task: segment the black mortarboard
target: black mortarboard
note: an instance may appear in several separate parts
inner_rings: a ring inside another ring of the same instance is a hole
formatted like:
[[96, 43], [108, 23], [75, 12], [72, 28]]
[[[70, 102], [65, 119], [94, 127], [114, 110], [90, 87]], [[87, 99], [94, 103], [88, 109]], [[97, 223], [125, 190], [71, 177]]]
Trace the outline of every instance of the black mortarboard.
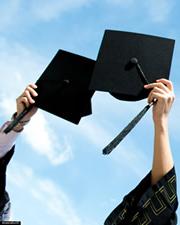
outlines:
[[109, 92], [114, 96], [121, 100], [131, 101], [140, 100], [147, 97], [148, 93], [144, 88], [144, 84], [154, 82], [158, 79], [163, 77], [167, 79], [169, 78], [170, 69], [174, 45], [174, 40], [155, 36], [141, 34], [135, 33], [118, 31], [110, 30], [106, 30], [104, 35], [95, 66], [94, 71], [91, 82], [90, 88], [94, 90], [104, 91]]
[[92, 113], [91, 108], [91, 98], [94, 92], [95, 91], [89, 90], [89, 85], [94, 67], [95, 61], [91, 59], [68, 52], [61, 50], [59, 50], [51, 62], [36, 83], [38, 87], [37, 90], [38, 95], [36, 99], [36, 106], [51, 113], [56, 115], [76, 124], [78, 124], [81, 118], [81, 117], [89, 115]]
[[[144, 84], [151, 83], [162, 77], [168, 79], [169, 77], [174, 45], [175, 40], [149, 35], [139, 34], [135, 33], [109, 30], [106, 30], [104, 35], [95, 66], [90, 86], [91, 90], [107, 91], [115, 97], [121, 100], [132, 101], [140, 100], [147, 97], [149, 92], [144, 89]], [[116, 137], [110, 144], [103, 149], [103, 154], [109, 154], [119, 143], [132, 129], [147, 111], [154, 102], [146, 106]]]
[[[82, 116], [83, 117], [92, 114], [91, 105], [91, 98], [94, 94], [94, 90], [89, 90], [89, 85], [94, 67], [95, 61], [91, 59], [75, 54], [63, 50], [59, 50], [45, 70], [36, 83], [38, 87], [36, 90], [38, 94], [35, 100], [36, 101], [35, 105], [40, 108], [60, 117], [65, 119], [73, 123], [78, 124]], [[24, 116], [32, 107], [32, 106], [23, 111], [3, 132], [8, 133]]]

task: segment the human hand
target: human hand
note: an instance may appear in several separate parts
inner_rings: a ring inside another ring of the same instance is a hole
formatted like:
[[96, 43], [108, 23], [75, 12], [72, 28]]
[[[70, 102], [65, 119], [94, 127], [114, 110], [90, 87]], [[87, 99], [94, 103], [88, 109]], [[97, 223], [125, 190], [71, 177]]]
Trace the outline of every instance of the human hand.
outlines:
[[[24, 91], [16, 100], [17, 113], [16, 116], [18, 116], [24, 109], [29, 107], [30, 106], [35, 103], [35, 101], [33, 97], [36, 97], [38, 95], [36, 91], [34, 90], [38, 87], [34, 84], [29, 84]], [[37, 107], [33, 106], [31, 110], [24, 116], [22, 120], [25, 121], [26, 121], [30, 120], [32, 116], [36, 113], [37, 109]]]
[[153, 104], [153, 119], [155, 123], [161, 122], [168, 119], [168, 115], [172, 105], [175, 98], [175, 96], [172, 82], [166, 79], [160, 79], [155, 82], [157, 83], [152, 83], [144, 86], [145, 89], [152, 89], [148, 97], [148, 103], [152, 103], [154, 99], [158, 100]]

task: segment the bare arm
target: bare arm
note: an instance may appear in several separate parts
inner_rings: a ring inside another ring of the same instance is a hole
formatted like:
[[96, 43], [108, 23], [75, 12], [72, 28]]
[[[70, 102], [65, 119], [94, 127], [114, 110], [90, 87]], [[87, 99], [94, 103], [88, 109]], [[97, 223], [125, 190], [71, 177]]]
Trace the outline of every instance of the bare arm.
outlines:
[[[31, 105], [35, 103], [34, 97], [36, 97], [38, 95], [36, 91], [34, 90], [38, 87], [34, 84], [29, 84], [24, 91], [16, 100], [17, 111], [15, 115], [16, 116], [17, 116], [26, 108], [24, 107], [29, 107]], [[31, 117], [36, 113], [37, 109], [36, 107], [33, 107], [22, 119], [13, 130], [17, 132], [19, 132], [23, 130], [23, 126], [27, 123], [26, 122], [30, 121]]]
[[168, 172], [172, 169], [174, 164], [169, 141], [168, 128], [168, 117], [174, 98], [173, 86], [171, 82], [165, 79], [161, 79], [154, 83], [145, 86], [145, 88], [150, 89], [152, 89], [148, 97], [148, 102], [152, 102], [153, 99], [157, 99], [157, 102], [154, 104], [153, 109], [154, 133], [154, 151], [152, 168], [151, 179], [152, 185], [156, 183]]
[[[24, 123], [19, 123], [12, 131], [7, 134], [4, 133], [4, 129], [10, 124], [10, 121], [8, 121], [1, 127], [0, 128], [0, 158], [1, 158], [6, 155], [7, 152], [10, 151], [20, 133], [23, 129]], [[27, 86], [27, 87], [21, 95], [16, 99], [17, 107], [17, 111], [15, 115], [17, 115], [23, 111], [26, 105], [27, 108], [29, 105], [34, 103], [33, 97], [37, 96], [37, 94], [35, 90], [36, 86], [32, 84], [30, 85]], [[29, 121], [34, 114], [36, 113], [37, 109], [38, 108], [33, 107], [31, 111], [21, 120], [25, 121]]]

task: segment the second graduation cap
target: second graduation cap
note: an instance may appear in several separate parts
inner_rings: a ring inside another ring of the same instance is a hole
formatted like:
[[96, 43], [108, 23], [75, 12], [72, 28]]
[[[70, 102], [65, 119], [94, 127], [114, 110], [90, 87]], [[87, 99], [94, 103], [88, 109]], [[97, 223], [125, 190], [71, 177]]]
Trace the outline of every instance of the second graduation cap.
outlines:
[[154, 82], [158, 79], [162, 77], [168, 79], [169, 77], [171, 63], [172, 59], [174, 44], [175, 41], [171, 39], [165, 38], [149, 35], [127, 32], [111, 30], [106, 30], [102, 41], [98, 55], [97, 60], [91, 82], [90, 89], [96, 90], [110, 92], [112, 95], [121, 100], [132, 101], [140, 100], [147, 97], [148, 93], [147, 90], [144, 90], [144, 84]]
[[[81, 118], [88, 115], [92, 114], [91, 105], [91, 98], [95, 92], [93, 90], [89, 90], [89, 85], [94, 67], [95, 61], [91, 59], [78, 55], [63, 50], [59, 50], [45, 70], [36, 83], [38, 87], [36, 90], [38, 94], [35, 100], [35, 104], [37, 107], [42, 109], [57, 116], [65, 119], [73, 123], [78, 124]], [[9, 125], [4, 131], [5, 134], [9, 133], [28, 112], [32, 109], [33, 105], [29, 107], [24, 109]]]
[[91, 106], [91, 98], [94, 92], [95, 91], [89, 90], [89, 85], [93, 70], [95, 61], [91, 59], [68, 52], [63, 50], [59, 50], [39, 79], [37, 80], [36, 85], [38, 86], [37, 91], [38, 95], [36, 99], [36, 106], [53, 114], [63, 118], [73, 123], [78, 124], [82, 116], [86, 116], [92, 113]]
[[[144, 89], [144, 84], [155, 82], [157, 79], [164, 78], [168, 79], [169, 77], [175, 40], [155, 36], [126, 32], [110, 30], [106, 30], [102, 42], [97, 59], [90, 86], [91, 89], [108, 92], [118, 99], [120, 100], [135, 101], [143, 99], [147, 97], [150, 92]], [[139, 114], [103, 149], [103, 154], [109, 154], [124, 138], [134, 127], [140, 120], [148, 110], [155, 102], [155, 99], [153, 102], [145, 106]]]

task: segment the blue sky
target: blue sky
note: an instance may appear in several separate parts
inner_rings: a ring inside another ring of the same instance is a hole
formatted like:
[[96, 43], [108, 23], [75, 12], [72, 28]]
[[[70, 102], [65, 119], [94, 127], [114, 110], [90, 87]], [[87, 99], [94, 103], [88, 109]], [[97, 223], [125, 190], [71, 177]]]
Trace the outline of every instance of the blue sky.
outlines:
[[[150, 111], [137, 126], [108, 158], [102, 155], [101, 150], [142, 108], [146, 104], [146, 100], [134, 103], [130, 102], [120, 102], [107, 93], [97, 92], [92, 99], [93, 115], [83, 118], [78, 126], [72, 124], [40, 110], [19, 138], [16, 147], [16, 153], [8, 170], [8, 188], [12, 201], [12, 219], [21, 220], [23, 225], [73, 225], [101, 225], [109, 213], [122, 199], [147, 173], [151, 169], [153, 144], [153, 129]], [[15, 110], [15, 99], [29, 83], [35, 82], [59, 48], [96, 59], [101, 40], [105, 29], [112, 29], [157, 35], [175, 39], [176, 43], [171, 71], [171, 79], [174, 83], [176, 96], [174, 106], [171, 112], [169, 124], [171, 143], [178, 179], [178, 191], [179, 193], [180, 155], [179, 150], [180, 140], [179, 136], [180, 132], [179, 120], [180, 106], [180, 80], [179, 76], [180, 66], [178, 61], [180, 57], [179, 1], [175, 0], [97, 0], [33, 0], [29, 1], [17, 0], [0, 0], [0, 78], [1, 82], [0, 95], [0, 119], [1, 123], [9, 118]]]

